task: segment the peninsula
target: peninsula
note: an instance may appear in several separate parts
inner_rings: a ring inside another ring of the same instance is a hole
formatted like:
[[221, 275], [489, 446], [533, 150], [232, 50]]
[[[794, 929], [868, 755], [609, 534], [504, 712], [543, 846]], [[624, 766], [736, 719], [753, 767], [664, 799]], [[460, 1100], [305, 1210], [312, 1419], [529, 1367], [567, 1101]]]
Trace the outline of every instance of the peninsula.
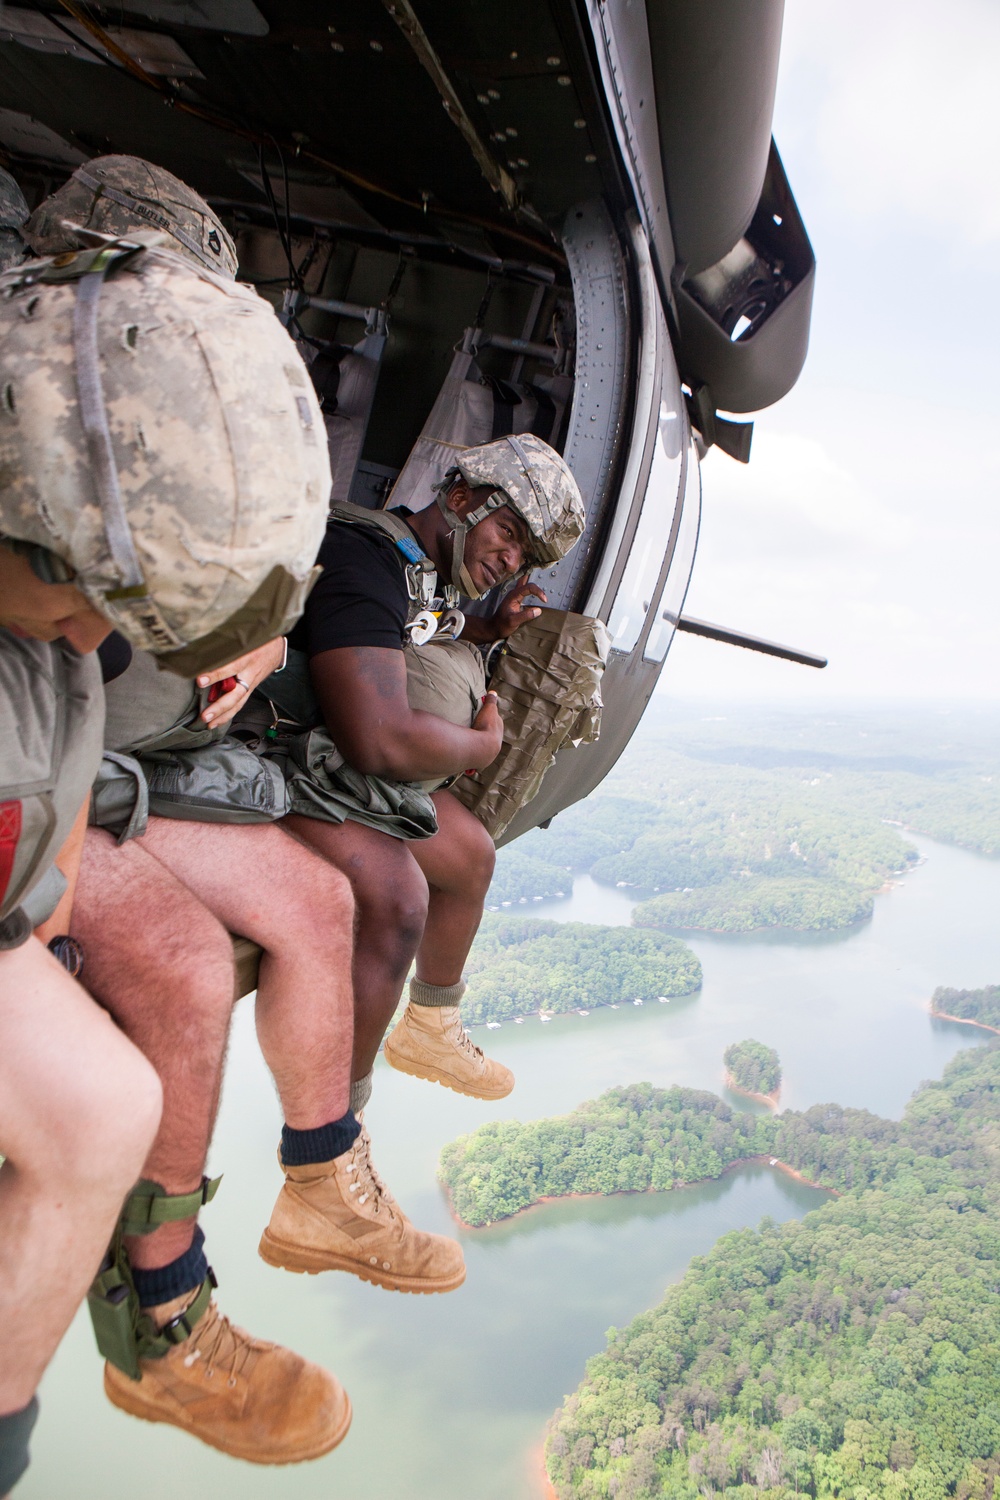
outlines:
[[930, 1003], [931, 1014], [940, 1018], [978, 1026], [996, 1033], [1000, 1033], [1000, 985], [992, 985], [976, 989], [960, 989], [941, 987], [935, 990]]

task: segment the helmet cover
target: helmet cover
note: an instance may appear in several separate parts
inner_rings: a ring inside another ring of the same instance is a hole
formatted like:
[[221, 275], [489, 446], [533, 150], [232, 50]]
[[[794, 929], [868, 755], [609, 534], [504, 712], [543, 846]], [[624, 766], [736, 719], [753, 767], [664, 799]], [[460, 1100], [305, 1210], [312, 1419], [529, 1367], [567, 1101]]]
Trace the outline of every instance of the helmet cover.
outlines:
[[234, 242], [215, 213], [198, 193], [165, 169], [136, 156], [110, 155], [93, 159], [78, 167], [65, 184], [43, 201], [26, 222], [23, 235], [37, 255], [47, 256], [81, 248], [84, 242], [73, 230], [73, 225], [115, 237], [144, 229], [154, 229], [171, 236], [173, 250], [223, 275], [234, 277], [239, 263]]
[[[108, 520], [107, 482], [95, 457], [86, 390], [81, 383], [81, 307], [86, 287], [99, 279], [79, 272], [112, 252], [90, 250], [52, 262], [34, 262], [0, 276], [0, 535], [45, 547], [75, 570], [75, 584], [94, 607], [137, 646], [160, 655], [185, 675], [225, 662], [289, 628], [301, 610], [325, 524], [331, 474], [322, 416], [304, 365], [268, 303], [249, 288], [198, 271], [189, 260], [155, 247], [144, 248], [101, 282], [92, 322], [93, 363], [119, 510], [118, 538]], [[135, 578], [121, 564], [122, 547], [135, 561]]]
[[464, 450], [457, 459], [455, 467], [472, 489], [489, 486], [503, 492], [505, 502], [524, 520], [531, 534], [530, 555], [534, 566], [550, 565], [565, 556], [581, 536], [585, 526], [585, 508], [578, 485], [566, 461], [544, 441], [531, 433], [522, 433]]
[[0, 167], [0, 271], [21, 263], [28, 252], [22, 233], [23, 227], [29, 216], [29, 209], [21, 189], [14, 178]]

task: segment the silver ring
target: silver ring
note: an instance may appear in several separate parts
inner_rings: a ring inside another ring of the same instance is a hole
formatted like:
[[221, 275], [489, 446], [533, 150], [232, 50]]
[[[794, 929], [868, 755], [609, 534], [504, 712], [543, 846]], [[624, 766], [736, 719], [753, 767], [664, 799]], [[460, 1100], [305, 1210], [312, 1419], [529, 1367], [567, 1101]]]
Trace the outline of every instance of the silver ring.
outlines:
[[235, 680], [239, 685], [243, 687], [244, 691], [249, 695], [250, 689], [249, 684], [238, 674], [235, 675]]

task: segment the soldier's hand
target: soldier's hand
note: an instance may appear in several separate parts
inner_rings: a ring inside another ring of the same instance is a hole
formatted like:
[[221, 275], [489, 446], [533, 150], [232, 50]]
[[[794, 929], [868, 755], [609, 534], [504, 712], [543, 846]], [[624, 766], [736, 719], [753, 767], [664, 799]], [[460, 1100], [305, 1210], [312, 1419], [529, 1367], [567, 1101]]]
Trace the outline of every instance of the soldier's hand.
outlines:
[[505, 597], [490, 619], [494, 639], [506, 639], [520, 626], [540, 615], [541, 609], [534, 604], [534, 598], [545, 604], [548, 597], [538, 585], [524, 579], [519, 582]]
[[472, 728], [479, 742], [476, 746], [469, 770], [482, 770], [495, 759], [501, 748], [503, 737], [503, 721], [499, 712], [497, 694], [491, 691], [486, 694], [483, 704], [473, 723]]
[[200, 675], [197, 679], [198, 688], [218, 686], [224, 689], [215, 695], [200, 716], [207, 726], [218, 728], [225, 726], [243, 706], [256, 687], [283, 662], [285, 651], [284, 637], [279, 637], [214, 671]]

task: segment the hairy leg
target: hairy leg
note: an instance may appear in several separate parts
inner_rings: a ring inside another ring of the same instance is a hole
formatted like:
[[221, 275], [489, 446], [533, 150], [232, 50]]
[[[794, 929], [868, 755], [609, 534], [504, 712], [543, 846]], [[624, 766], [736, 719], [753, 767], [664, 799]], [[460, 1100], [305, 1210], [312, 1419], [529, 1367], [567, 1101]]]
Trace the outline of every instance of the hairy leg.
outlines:
[[347, 877], [354, 892], [357, 920], [353, 965], [354, 1006], [354, 1049], [352, 1079], [362, 1079], [373, 1066], [379, 1046], [398, 1003], [404, 981], [419, 943], [427, 911], [427, 885], [411, 853], [415, 846], [351, 821], [338, 825], [294, 815], [285, 820], [296, 836], [306, 841]]
[[353, 1022], [351, 964], [354, 909], [348, 879], [276, 824], [202, 824], [152, 817], [143, 841], [150, 853], [188, 888], [225, 927], [257, 942], [263, 948], [256, 1003], [256, 1025], [262, 1051], [274, 1078], [287, 1124], [297, 1130], [313, 1129], [340, 1118], [348, 1109]]
[[427, 921], [417, 955], [417, 977], [428, 984], [447, 987], [461, 982], [463, 968], [482, 918], [485, 899], [495, 866], [495, 849], [491, 837], [475, 817], [449, 791], [436, 792], [433, 799], [438, 812], [439, 832], [430, 839], [413, 843], [412, 853], [427, 880], [430, 892]]
[[[88, 829], [70, 929], [85, 947], [84, 983], [154, 1066], [163, 1084], [164, 1108], [159, 1131], [141, 1175], [156, 1181], [170, 1194], [193, 1192], [200, 1183], [217, 1110], [234, 987], [232, 945], [226, 929], [183, 884], [160, 863], [138, 839], [120, 847], [102, 830]], [[128, 1240], [132, 1264], [145, 1269], [167, 1265], [190, 1246], [195, 1219], [165, 1225], [148, 1235]]]
[[0, 954], [0, 1151], [6, 1156], [0, 1175], [0, 1415], [21, 1409], [28, 1401], [97, 1270], [125, 1196], [140, 1173], [159, 1121], [161, 1092], [154, 1070], [76, 982], [72, 980], [35, 938], [22, 947]]

